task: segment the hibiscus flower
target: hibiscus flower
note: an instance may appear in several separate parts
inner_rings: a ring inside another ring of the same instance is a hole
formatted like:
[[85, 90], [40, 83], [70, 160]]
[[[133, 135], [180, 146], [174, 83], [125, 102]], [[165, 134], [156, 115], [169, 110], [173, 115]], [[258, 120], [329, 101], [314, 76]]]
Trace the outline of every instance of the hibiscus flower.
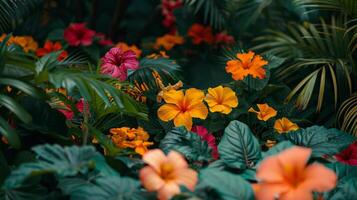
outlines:
[[79, 45], [87, 46], [91, 45], [93, 41], [93, 37], [95, 36], [95, 31], [92, 30], [87, 28], [85, 23], [71, 23], [64, 31], [64, 38], [68, 43], [69, 45], [74, 46], [81, 46]]

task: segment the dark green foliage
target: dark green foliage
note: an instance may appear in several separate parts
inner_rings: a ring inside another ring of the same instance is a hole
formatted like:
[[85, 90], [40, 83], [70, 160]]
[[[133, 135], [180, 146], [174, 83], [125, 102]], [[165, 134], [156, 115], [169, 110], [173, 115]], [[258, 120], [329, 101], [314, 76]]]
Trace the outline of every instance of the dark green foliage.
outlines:
[[235, 168], [242, 169], [253, 168], [261, 157], [261, 153], [260, 146], [256, 138], [251, 131], [249, 127], [245, 124], [239, 121], [232, 121], [227, 127], [224, 132], [224, 134], [218, 146], [218, 150], [221, 158], [226, 165], [230, 167]]
[[184, 127], [179, 127], [173, 129], [167, 133], [165, 137], [161, 141], [159, 147], [164, 151], [168, 153], [172, 150], [178, 151], [184, 155], [188, 160], [193, 161], [208, 161], [212, 160], [211, 153], [212, 149], [208, 146], [207, 142], [203, 141], [201, 137], [197, 134], [189, 131]]

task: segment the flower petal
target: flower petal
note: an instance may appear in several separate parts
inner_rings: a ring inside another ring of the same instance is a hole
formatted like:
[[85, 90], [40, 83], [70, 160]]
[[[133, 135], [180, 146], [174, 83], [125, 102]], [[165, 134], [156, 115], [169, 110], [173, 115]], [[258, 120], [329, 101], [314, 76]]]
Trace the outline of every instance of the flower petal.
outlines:
[[204, 103], [202, 102], [195, 104], [190, 106], [188, 109], [188, 111], [191, 116], [192, 117], [202, 119], [206, 119], [206, 118], [208, 114], [208, 110]]
[[228, 87], [224, 87], [223, 90], [223, 104], [231, 107], [234, 108], [238, 106], [238, 99], [235, 92], [230, 88]]
[[177, 177], [175, 180], [176, 183], [180, 185], [184, 185], [185, 186], [192, 191], [194, 191], [196, 185], [198, 181], [198, 176], [196, 171], [192, 169], [187, 168], [185, 169], [181, 169], [177, 171], [176, 170], [175, 176]]
[[192, 123], [192, 118], [190, 114], [187, 112], [183, 113], [180, 113], [175, 117], [174, 122], [175, 127], [184, 126], [185, 126], [187, 130], [191, 130], [193, 122]]
[[179, 153], [175, 151], [170, 151], [168, 155], [167, 156], [168, 162], [169, 162], [173, 165], [175, 169], [180, 169], [189, 167], [188, 166], [188, 165], [184, 157]]
[[278, 199], [277, 197], [281, 195], [279, 194], [285, 193], [289, 191], [289, 187], [287, 184], [283, 183], [270, 183], [272, 184], [266, 183], [267, 184], [262, 183], [260, 184], [256, 184], [253, 188], [254, 193], [257, 200], [273, 200]]
[[320, 164], [316, 163], [309, 165], [305, 170], [305, 180], [302, 184], [301, 187], [309, 189], [311, 191], [324, 192], [328, 191], [332, 189], [336, 186], [337, 178], [336, 174], [331, 170]]
[[180, 190], [179, 185], [178, 185], [174, 182], [167, 182], [158, 192], [158, 199], [161, 200], [168, 200], [172, 198], [175, 195], [180, 193]]
[[204, 97], [204, 92], [201, 90], [194, 88], [189, 88], [191, 89], [187, 89], [185, 93], [185, 103], [189, 108], [192, 105], [194, 105], [203, 101]]
[[166, 103], [170, 103], [172, 104], [179, 105], [183, 102], [184, 98], [184, 94], [182, 90], [177, 90], [179, 91], [174, 90], [170, 90], [165, 92], [164, 91], [163, 98], [164, 99]]
[[166, 162], [167, 160], [166, 156], [165, 155], [162, 151], [163, 150], [158, 149], [154, 149], [147, 152], [143, 155], [142, 160], [151, 167], [158, 173], [160, 173], [161, 169], [160, 168], [162, 163]]
[[166, 122], [171, 120], [175, 118], [180, 112], [180, 108], [173, 104], [164, 104], [159, 108], [157, 112], [158, 116], [161, 120]]
[[139, 174], [140, 180], [143, 186], [149, 191], [156, 191], [163, 187], [165, 183], [165, 182], [157, 173], [152, 167], [148, 166], [145, 167], [141, 169]]

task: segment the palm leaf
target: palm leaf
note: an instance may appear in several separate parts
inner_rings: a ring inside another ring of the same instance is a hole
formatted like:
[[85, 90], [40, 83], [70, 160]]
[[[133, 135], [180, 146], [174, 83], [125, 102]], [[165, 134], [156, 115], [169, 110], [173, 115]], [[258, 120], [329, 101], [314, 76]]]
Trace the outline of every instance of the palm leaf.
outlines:
[[224, 25], [226, 20], [225, 17], [227, 13], [226, 9], [225, 8], [226, 0], [185, 0], [186, 5], [187, 5], [193, 8], [195, 13], [198, 13], [199, 11], [203, 12], [204, 16], [204, 21], [209, 23], [213, 27], [218, 29], [222, 29]]
[[344, 101], [341, 105], [338, 111], [337, 118], [337, 123], [339, 127], [343, 130], [352, 134], [357, 137], [357, 93], [355, 93], [351, 95], [351, 97]]
[[353, 17], [357, 16], [357, 1], [353, 0], [294, 0], [296, 4], [297, 4], [303, 7], [312, 11], [318, 10], [322, 10], [334, 12], [337, 12], [349, 15]]
[[1, 32], [5, 32], [13, 29], [24, 20], [26, 16], [30, 15], [32, 11], [39, 8], [41, 3], [42, 3], [42, 0], [2, 0], [0, 3], [0, 30]]
[[156, 78], [154, 74], [157, 73], [160, 77], [164, 84], [173, 83], [175, 83], [180, 80], [180, 76], [181, 68], [175, 61], [169, 59], [163, 58], [153, 59], [143, 58], [140, 62], [140, 68], [129, 74], [129, 81], [134, 84], [136, 82], [140, 84], [144, 84], [145, 83], [148, 87], [150, 89], [157, 89], [158, 87], [156, 80]]
[[[291, 81], [298, 81], [296, 74], [305, 74], [305, 78], [294, 88], [287, 98], [287, 100], [291, 100], [294, 95], [297, 94], [297, 106], [302, 109], [306, 109], [311, 99], [312, 95], [316, 88], [319, 88], [317, 99], [316, 111], [320, 111], [323, 106], [324, 96], [326, 92], [332, 92], [327, 89], [327, 85], [331, 85], [333, 88], [335, 107], [338, 102], [338, 97], [342, 98], [350, 94], [352, 90], [351, 70], [355, 64], [353, 57], [353, 51], [351, 43], [354, 37], [352, 32], [344, 21], [332, 18], [331, 25], [322, 20], [321, 24], [315, 25], [311, 24], [303, 26], [296, 24], [292, 24], [287, 27], [288, 31], [284, 32], [269, 30], [267, 35], [261, 36], [254, 39], [261, 44], [254, 47], [255, 50], [262, 50], [266, 53], [273, 54], [282, 57], [288, 58], [290, 65], [278, 71], [277, 76], [280, 80]], [[315, 87], [316, 81], [313, 81], [312, 76], [320, 80], [320, 87]], [[338, 90], [339, 87], [344, 87], [345, 84], [349, 87], [348, 93], [343, 93], [347, 90]], [[296, 93], [300, 90], [300, 94]]]

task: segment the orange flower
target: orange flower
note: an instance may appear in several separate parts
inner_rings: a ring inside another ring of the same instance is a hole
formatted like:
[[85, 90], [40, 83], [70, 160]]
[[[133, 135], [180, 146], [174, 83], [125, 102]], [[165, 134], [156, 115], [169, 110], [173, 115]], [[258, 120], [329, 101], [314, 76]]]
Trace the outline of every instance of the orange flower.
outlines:
[[200, 24], [194, 23], [189, 29], [187, 35], [192, 38], [192, 43], [197, 45], [204, 42], [211, 44], [214, 42], [214, 38], [211, 27], [208, 26], [206, 27]]
[[246, 76], [250, 75], [254, 78], [264, 79], [266, 74], [266, 70], [262, 67], [268, 64], [268, 62], [267, 61], [263, 59], [260, 55], [255, 55], [255, 53], [251, 51], [247, 52], [249, 53], [239, 53], [235, 56], [239, 59], [231, 60], [229, 60], [226, 64], [226, 72], [228, 73], [232, 73], [232, 78], [235, 80], [243, 80]]
[[159, 51], [158, 55], [157, 53], [153, 53], [149, 55], [145, 56], [148, 58], [152, 59], [165, 58], [169, 58], [169, 57], [166, 53], [165, 51]]
[[184, 38], [178, 35], [175, 35], [167, 34], [163, 36], [156, 39], [156, 42], [154, 46], [157, 50], [158, 49], [162, 46], [166, 51], [170, 50], [176, 45], [180, 45], [184, 43]]
[[15, 36], [12, 41], [13, 43], [22, 47], [25, 52], [34, 51], [36, 51], [38, 47], [38, 45], [36, 41], [30, 36]]
[[298, 125], [292, 122], [288, 119], [284, 117], [275, 121], [274, 128], [277, 132], [281, 134], [282, 133], [290, 132], [291, 131], [295, 131], [299, 129]]
[[189, 190], [193, 191], [198, 181], [197, 172], [189, 168], [187, 163], [183, 156], [175, 151], [171, 151], [167, 156], [159, 149], [155, 149], [145, 153], [143, 157], [143, 161], [148, 165], [140, 170], [139, 176], [143, 186], [149, 191], [157, 191], [159, 200], [166, 200], [170, 199], [175, 195], [180, 193], [180, 185], [186, 186]]
[[312, 192], [325, 192], [331, 190], [336, 186], [337, 176], [333, 171], [320, 164], [316, 163], [306, 166], [312, 151], [311, 149], [302, 147], [293, 147], [282, 152], [277, 155], [271, 156], [262, 161], [257, 170], [256, 176], [259, 181], [257, 185], [253, 186], [255, 194], [257, 200], [272, 200], [276, 199], [283, 200], [312, 200], [313, 198]]
[[129, 45], [123, 42], [120, 42], [116, 44], [116, 47], [121, 48], [124, 52], [129, 50], [133, 51], [136, 55], [137, 59], [138, 58], [141, 56], [142, 52], [135, 44], [129, 46]]
[[248, 112], [252, 112], [257, 114], [257, 118], [260, 120], [266, 121], [271, 118], [276, 116], [277, 115], [277, 111], [273, 108], [269, 106], [269, 105], [265, 103], [266, 104], [257, 104], [257, 106], [259, 109], [259, 111], [257, 111], [251, 107], [248, 111]]
[[177, 90], [183, 87], [183, 85], [182, 81], [180, 81], [174, 84], [175, 85], [168, 84], [170, 85], [166, 86], [162, 83], [161, 79], [156, 79], [158, 85], [161, 90], [160, 91], [157, 95], [157, 102], [159, 102], [159, 104], [162, 100], [165, 92], [167, 92], [171, 90]]
[[231, 88], [227, 87], [218, 86], [218, 87], [208, 89], [208, 93], [205, 98], [205, 100], [207, 103], [211, 112], [220, 112], [225, 114], [229, 114], [232, 110], [232, 108], [234, 108], [238, 106], [238, 99], [235, 93]]
[[[38, 57], [42, 57], [52, 52], [60, 51], [62, 50], [62, 46], [60, 42], [54, 42], [47, 40], [44, 45], [43, 48], [40, 48], [36, 50], [36, 54]], [[59, 62], [60, 61], [66, 59], [68, 55], [67, 51], [62, 51], [58, 57]]]
[[177, 90], [170, 90], [163, 93], [163, 98], [166, 103], [159, 108], [157, 112], [158, 116], [161, 120], [166, 122], [174, 119], [174, 124], [176, 127], [184, 125], [188, 129], [186, 130], [191, 130], [193, 124], [192, 119], [193, 118], [205, 119], [208, 114], [208, 110], [203, 101], [204, 97], [204, 93], [200, 90], [193, 88], [189, 88], [184, 94], [183, 90], [175, 91]]
[[119, 148], [130, 148], [135, 149], [135, 152], [141, 155], [142, 155], [148, 151], [147, 147], [153, 145], [153, 143], [152, 142], [148, 142], [149, 136], [147, 132], [142, 128], [140, 127], [136, 129], [134, 128], [124, 127], [120, 127], [122, 128], [114, 128], [110, 129], [111, 139], [114, 144]]

